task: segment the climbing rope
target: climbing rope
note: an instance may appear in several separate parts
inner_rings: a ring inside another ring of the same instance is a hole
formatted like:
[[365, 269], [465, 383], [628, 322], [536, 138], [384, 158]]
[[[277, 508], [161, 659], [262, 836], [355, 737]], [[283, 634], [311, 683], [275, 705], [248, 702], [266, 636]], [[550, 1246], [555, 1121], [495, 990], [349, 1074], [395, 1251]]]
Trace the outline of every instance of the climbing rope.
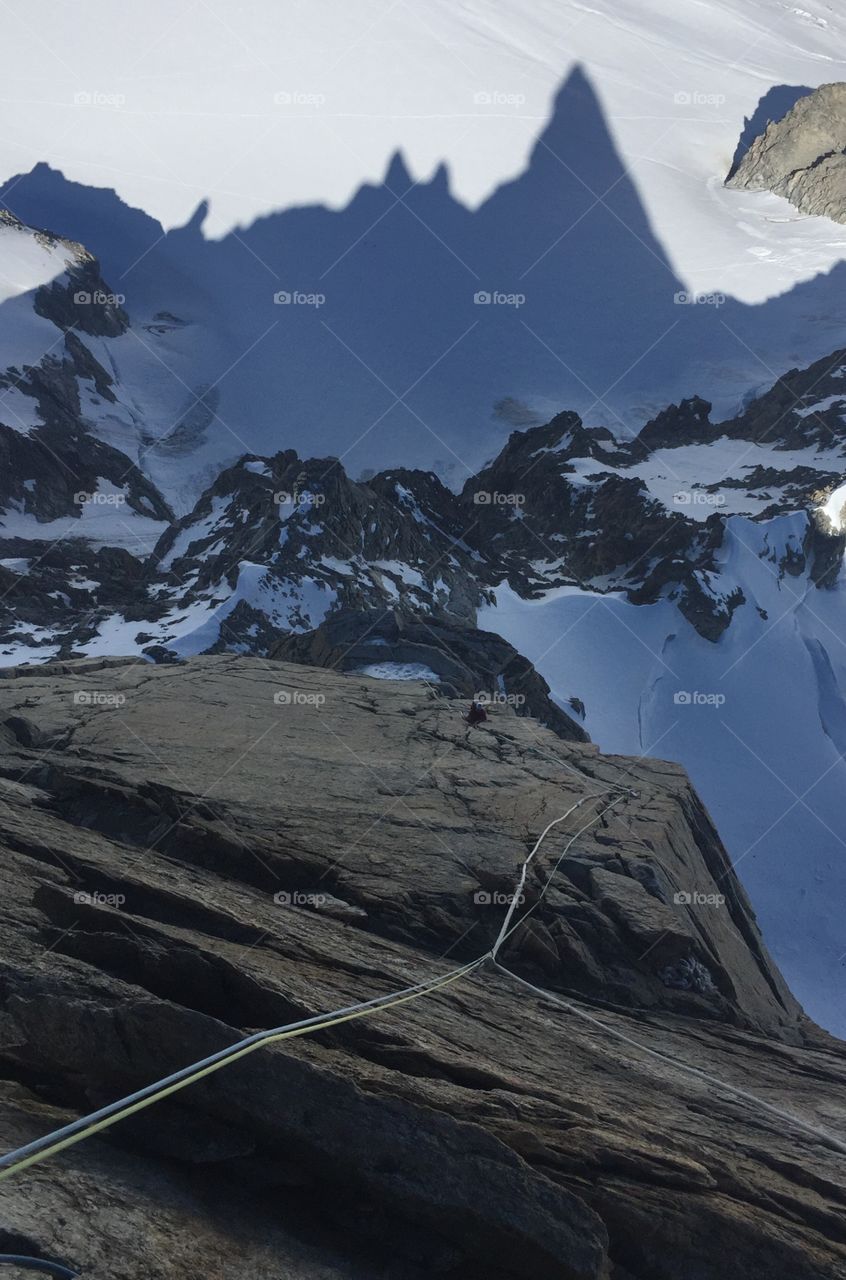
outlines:
[[[308, 1034], [368, 1015], [379, 1010], [393, 1008], [441, 989], [467, 976], [495, 956], [502, 944], [524, 886], [528, 865], [537, 853], [550, 830], [595, 796], [591, 794], [576, 801], [566, 812], [550, 822], [542, 832], [523, 865], [517, 889], [513, 896], [502, 928], [493, 948], [470, 963], [456, 967], [444, 975], [367, 1001], [257, 1033], [182, 1069], [136, 1092], [0, 1157], [0, 1181], [43, 1161], [214, 1073], [266, 1045]], [[598, 821], [604, 809], [595, 815], [591, 822]]]
[[[451, 970], [444, 975], [366, 1001], [251, 1035], [95, 1112], [0, 1157], [0, 1181], [41, 1162], [193, 1084], [265, 1046], [323, 1030], [431, 995], [470, 975], [489, 962], [513, 980], [638, 1050], [758, 1107], [811, 1134], [839, 1150], [846, 1152], [846, 1144], [827, 1132], [748, 1093], [644, 1045], [566, 1001], [526, 981], [501, 964], [498, 956], [503, 945], [540, 905], [562, 860], [577, 838], [626, 797], [638, 794], [627, 788], [611, 787], [583, 796], [564, 813], [547, 824], [522, 865], [519, 880], [493, 947], [475, 960]], [[615, 799], [598, 811], [568, 839], [533, 906], [512, 925], [516, 909], [521, 903], [529, 867], [550, 831], [586, 803], [602, 794], [615, 794]]]
[[61, 1264], [41, 1259], [20, 1255], [0, 1254], [0, 1265], [13, 1265], [25, 1270], [38, 1271], [52, 1276], [58, 1280], [75, 1280], [79, 1273]]
[[846, 1143], [827, 1131], [775, 1106], [740, 1088], [724, 1081], [658, 1050], [653, 1049], [575, 1005], [542, 988], [537, 987], [505, 967], [493, 956], [493, 964], [504, 974], [536, 995], [548, 1000], [642, 1053], [717, 1087], [721, 1091], [753, 1105], [805, 1131], [832, 1148], [846, 1154]]
[[364, 1002], [257, 1033], [182, 1069], [138, 1091], [24, 1146], [0, 1158], [0, 1181], [48, 1158], [165, 1098], [269, 1044], [291, 1039], [362, 1017], [384, 1008], [392, 1008], [442, 989], [480, 967], [491, 953], [454, 969], [437, 979], [422, 983]]

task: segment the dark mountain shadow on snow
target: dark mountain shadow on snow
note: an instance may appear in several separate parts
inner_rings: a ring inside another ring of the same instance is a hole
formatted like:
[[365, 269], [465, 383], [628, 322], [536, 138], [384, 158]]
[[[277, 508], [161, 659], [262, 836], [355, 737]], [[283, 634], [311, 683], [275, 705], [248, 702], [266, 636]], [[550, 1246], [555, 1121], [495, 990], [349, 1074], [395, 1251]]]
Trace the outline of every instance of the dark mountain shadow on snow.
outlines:
[[[589, 78], [576, 68], [563, 85], [523, 173], [501, 186], [474, 212], [453, 197], [444, 166], [427, 182], [414, 183], [398, 153], [380, 185], [364, 185], [340, 211], [312, 205], [275, 212], [214, 242], [203, 237], [204, 205], [185, 227], [169, 231], [110, 192], [74, 184], [44, 164], [6, 184], [0, 198], [21, 220], [79, 240], [100, 257], [110, 287], [123, 292], [133, 324], [154, 347], [153, 314], [164, 310], [196, 326], [197, 369], [182, 364], [177, 373], [187, 383], [209, 382], [209, 349], [215, 351], [213, 376], [220, 379], [220, 414], [247, 449], [264, 455], [291, 446], [308, 456], [341, 455], [350, 471], [399, 463], [436, 468], [457, 483], [499, 449], [513, 424], [513, 404], [527, 420], [573, 407], [595, 423], [632, 434], [667, 401], [700, 392], [728, 415], [751, 386], [771, 385], [777, 372], [823, 355], [843, 343], [843, 267], [755, 308], [729, 299], [722, 305], [680, 305], [683, 288], [651, 226], [634, 184], [622, 164]], [[274, 294], [323, 295], [320, 307], [305, 301], [276, 303]], [[235, 440], [221, 428], [221, 456], [231, 457]], [[478, 303], [479, 293], [512, 299]]]
[[744, 120], [744, 126], [727, 177], [731, 179], [749, 148], [758, 136], [762, 134], [770, 123], [781, 121], [800, 99], [815, 91], [809, 86], [778, 85], [771, 88], [760, 100], [753, 114]]

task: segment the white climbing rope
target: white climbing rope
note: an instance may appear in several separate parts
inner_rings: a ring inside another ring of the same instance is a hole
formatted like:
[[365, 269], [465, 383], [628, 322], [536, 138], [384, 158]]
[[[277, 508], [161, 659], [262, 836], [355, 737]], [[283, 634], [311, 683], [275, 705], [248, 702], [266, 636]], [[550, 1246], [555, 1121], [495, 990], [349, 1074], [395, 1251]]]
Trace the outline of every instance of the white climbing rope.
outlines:
[[[575, 840], [627, 795], [637, 794], [626, 788], [610, 787], [583, 797], [547, 824], [524, 862], [500, 931], [492, 948], [472, 962], [452, 969], [444, 975], [356, 1004], [254, 1034], [117, 1101], [0, 1157], [0, 1181], [53, 1156], [267, 1045], [308, 1034], [416, 1000], [455, 983], [490, 961], [503, 973], [542, 998], [547, 999], [636, 1049], [772, 1114], [846, 1154], [846, 1144], [833, 1135], [738, 1088], [689, 1065], [642, 1044], [572, 1004], [526, 981], [501, 964], [497, 956], [506, 940], [524, 923], [545, 897], [558, 867]], [[599, 811], [568, 839], [535, 903], [515, 924], [511, 923], [522, 897], [530, 864], [534, 860], [549, 832], [584, 804], [602, 794], [616, 794], [616, 799]]]

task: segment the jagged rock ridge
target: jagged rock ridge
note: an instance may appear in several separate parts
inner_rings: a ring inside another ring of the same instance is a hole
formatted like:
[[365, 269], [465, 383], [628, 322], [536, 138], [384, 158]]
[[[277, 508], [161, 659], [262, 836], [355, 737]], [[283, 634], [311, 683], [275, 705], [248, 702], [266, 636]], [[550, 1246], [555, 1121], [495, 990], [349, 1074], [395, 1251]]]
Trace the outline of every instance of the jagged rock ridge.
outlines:
[[[49, 448], [0, 427], [0, 446], [7, 450], [5, 523], [12, 535], [0, 539], [0, 571], [5, 576], [5, 655], [22, 660], [101, 652], [148, 652], [152, 657], [210, 651], [273, 653], [282, 635], [311, 632], [337, 610], [376, 611], [472, 627], [477, 609], [503, 581], [527, 599], [564, 585], [596, 592], [624, 590], [636, 604], [669, 597], [702, 636], [717, 640], [744, 599], [741, 585], [720, 577], [719, 556], [730, 516], [742, 513], [762, 522], [791, 511], [801, 515], [785, 571], [806, 571], [816, 585], [828, 585], [843, 553], [843, 534], [818, 514], [840, 481], [843, 467], [846, 351], [839, 351], [805, 371], [793, 370], [728, 423], [711, 423], [708, 403], [695, 398], [664, 410], [627, 444], [604, 430], [584, 428], [576, 413], [563, 412], [548, 424], [513, 433], [500, 455], [454, 495], [433, 473], [393, 469], [356, 483], [335, 459], [300, 460], [290, 449], [268, 459], [246, 456], [218, 476], [191, 512], [175, 521], [146, 477], [79, 426], [57, 425]], [[59, 450], [71, 450], [92, 494], [110, 485], [98, 510], [109, 512], [106, 526], [90, 524], [92, 506], [69, 495]], [[69, 503], [73, 514], [45, 551], [43, 541]], [[133, 541], [129, 515], [147, 522]], [[31, 522], [25, 535], [15, 511]], [[116, 555], [127, 572], [114, 574]], [[158, 530], [153, 546], [146, 526]]]

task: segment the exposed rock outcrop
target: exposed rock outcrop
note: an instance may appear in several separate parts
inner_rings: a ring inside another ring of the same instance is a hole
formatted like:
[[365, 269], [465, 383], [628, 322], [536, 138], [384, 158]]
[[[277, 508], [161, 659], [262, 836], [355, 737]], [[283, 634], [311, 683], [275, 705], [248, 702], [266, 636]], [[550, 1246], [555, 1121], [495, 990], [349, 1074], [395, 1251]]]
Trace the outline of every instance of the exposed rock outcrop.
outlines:
[[[16, 1145], [256, 1029], [385, 993], [484, 952], [496, 935], [521, 862], [544, 825], [580, 798], [586, 803], [551, 835], [527, 881], [524, 909], [536, 908], [502, 953], [506, 966], [551, 991], [570, 992], [570, 1012], [488, 968], [434, 996], [262, 1052], [0, 1187], [0, 1246], [61, 1258], [118, 1280], [299, 1276], [303, 1280], [420, 1280], [433, 1274], [470, 1280], [721, 1280], [729, 1273], [755, 1280], [841, 1280], [846, 1274], [846, 1208], [839, 1157], [828, 1144], [677, 1069], [683, 1061], [832, 1132], [843, 1131], [844, 1048], [805, 1021], [773, 966], [715, 831], [680, 768], [659, 762], [605, 757], [504, 709], [468, 735], [459, 708], [425, 688], [230, 655], [168, 667], [106, 660], [11, 670], [0, 684], [0, 849], [5, 881], [0, 989], [0, 1104], [5, 1144]], [[599, 808], [597, 794], [620, 803], [567, 843]], [[663, 1057], [652, 1057], [615, 1036], [619, 1032]], [[560, 858], [548, 895], [538, 893]]]
[[727, 185], [737, 189], [770, 191], [787, 198], [803, 213], [828, 217], [839, 222], [846, 221], [846, 83], [838, 82], [823, 85], [807, 96], [802, 96], [782, 119], [769, 123], [764, 133], [755, 139], [727, 180]]

